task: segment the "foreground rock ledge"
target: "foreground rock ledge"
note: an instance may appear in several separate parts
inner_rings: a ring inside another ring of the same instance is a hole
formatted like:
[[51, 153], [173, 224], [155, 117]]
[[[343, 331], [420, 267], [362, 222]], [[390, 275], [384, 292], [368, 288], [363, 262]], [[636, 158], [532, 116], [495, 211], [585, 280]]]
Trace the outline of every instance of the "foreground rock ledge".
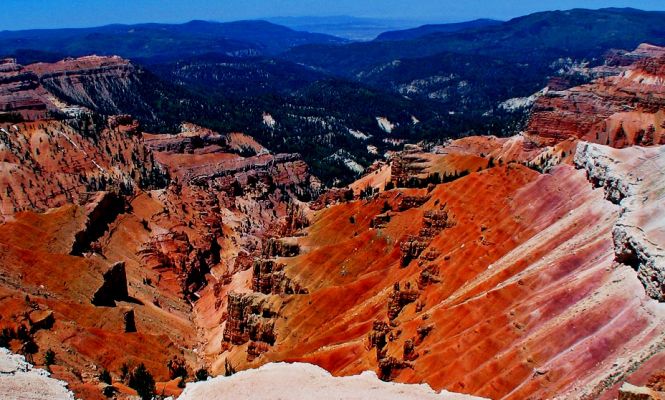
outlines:
[[608, 200], [622, 207], [620, 218], [613, 230], [613, 235], [616, 261], [634, 269], [646, 292], [650, 297], [660, 302], [665, 302], [665, 176], [662, 172], [665, 168], [665, 146], [649, 147], [632, 147], [621, 150], [602, 145], [579, 142], [575, 158], [576, 166], [586, 171], [588, 178], [595, 186], [603, 189]]
[[481, 399], [477, 397], [444, 391], [437, 393], [427, 385], [416, 385], [400, 384], [380, 381], [374, 372], [365, 372], [360, 375], [348, 377], [334, 377], [322, 368], [311, 364], [297, 363], [293, 364], [283, 363], [264, 364], [260, 369], [242, 371], [230, 377], [219, 377], [203, 382], [188, 384], [179, 400], [226, 398], [238, 400], [247, 399], [313, 399], [322, 400], [345, 399], [349, 400], [372, 399], [429, 399], [462, 400]]
[[0, 347], [0, 399], [19, 399], [42, 400], [73, 400], [74, 396], [66, 387], [66, 383], [49, 377], [49, 373], [43, 370], [33, 368], [33, 366], [26, 362], [23, 356], [13, 354], [6, 349]]

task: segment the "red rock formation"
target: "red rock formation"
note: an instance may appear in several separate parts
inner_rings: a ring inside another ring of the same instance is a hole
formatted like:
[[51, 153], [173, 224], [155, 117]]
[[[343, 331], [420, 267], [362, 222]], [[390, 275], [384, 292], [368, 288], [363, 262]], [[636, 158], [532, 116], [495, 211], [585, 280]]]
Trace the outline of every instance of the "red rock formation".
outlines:
[[303, 288], [297, 283], [295, 283], [285, 275], [283, 264], [270, 260], [259, 259], [254, 261], [251, 289], [256, 292], [267, 294], [307, 294], [307, 289]]
[[410, 209], [419, 207], [426, 203], [429, 199], [429, 196], [419, 195], [405, 195], [400, 197], [400, 200], [397, 207], [399, 211], [405, 211]]
[[82, 131], [64, 122], [46, 121], [12, 124], [0, 124], [0, 159], [6, 166], [8, 172], [0, 175], [0, 206], [4, 217], [22, 210], [43, 210], [71, 203], [85, 202], [94, 192], [109, 191], [128, 194], [139, 188], [154, 188], [165, 184], [164, 172], [155, 162], [150, 151], [145, 148], [140, 137], [132, 133], [133, 120], [114, 118], [95, 127], [95, 132]]
[[378, 215], [372, 219], [370, 226], [372, 228], [377, 229], [381, 229], [383, 228], [390, 222], [391, 218], [391, 214], [392, 213], [389, 212]]
[[235, 345], [241, 345], [246, 343], [251, 340], [257, 342], [261, 342], [271, 345], [275, 342], [273, 314], [265, 299], [258, 295], [250, 295], [230, 293], [228, 301], [228, 305], [226, 326], [224, 333], [223, 340]]
[[409, 181], [413, 179], [418, 179], [417, 176], [422, 174], [425, 169], [426, 168], [422, 165], [426, 160], [418, 156], [415, 147], [414, 149], [405, 151], [394, 156], [391, 161], [391, 181], [398, 187], [406, 187], [409, 185]]
[[429, 241], [423, 238], [417, 236], [411, 235], [400, 244], [401, 258], [401, 266], [406, 267], [410, 264], [412, 260], [417, 259], [420, 255], [429, 245]]
[[[109, 260], [96, 255], [82, 257], [69, 254], [77, 233], [85, 229], [91, 207], [69, 205], [43, 214], [24, 212], [14, 215], [14, 221], [0, 225], [0, 253], [3, 259], [0, 286], [0, 328], [14, 329], [22, 324], [21, 315], [29, 315], [30, 327], [39, 350], [33, 359], [42, 361], [45, 350], [51, 348], [56, 352], [58, 365], [52, 369], [56, 377], [66, 380], [78, 395], [87, 398], [94, 398], [96, 383], [91, 365], [98, 369], [105, 368], [117, 375], [124, 361], [143, 362], [158, 380], [167, 380], [166, 360], [191, 344], [197, 335], [193, 326], [187, 322], [190, 310], [186, 303], [166, 290], [142, 285], [140, 279], [144, 272], [131, 260], [127, 260], [125, 269], [121, 263], [112, 268], [114, 257], [109, 250], [115, 245], [103, 246]], [[148, 301], [158, 293], [164, 293], [165, 298], [170, 298], [167, 312], [152, 307]], [[119, 304], [117, 308], [99, 307], [92, 302], [102, 305]], [[21, 350], [17, 341], [11, 346], [14, 351]]]
[[295, 243], [289, 243], [283, 240], [272, 238], [267, 239], [263, 244], [262, 256], [267, 258], [282, 257], [291, 257], [299, 255], [300, 250], [299, 246]]
[[410, 284], [407, 282], [403, 291], [401, 290], [399, 282], [395, 284], [392, 292], [389, 298], [387, 316], [390, 321], [395, 320], [405, 306], [416, 301], [420, 295], [420, 291], [411, 288]]
[[606, 56], [606, 65], [611, 66], [627, 67], [645, 58], [650, 58], [659, 57], [665, 55], [665, 48], [644, 43], [638, 46], [638, 48], [633, 51], [617, 50], [611, 50]]
[[[433, 188], [427, 201], [400, 212], [397, 208], [381, 229], [370, 229], [373, 220], [382, 213], [385, 202], [397, 204], [400, 197], [417, 195], [420, 190], [389, 191], [370, 200], [341, 203], [313, 214], [307, 236], [299, 237], [301, 255], [283, 259], [285, 273], [307, 286], [310, 294], [272, 299], [280, 315], [275, 324], [276, 340], [274, 348], [248, 363], [243, 346], [223, 353], [243, 366], [255, 366], [269, 361], [290, 360], [313, 362], [337, 374], [354, 374], [367, 369], [377, 370], [386, 379], [408, 382], [427, 382], [435, 387], [494, 398], [530, 398], [598, 396], [652, 356], [664, 323], [632, 268], [615, 266], [613, 229], [622, 211], [587, 181], [586, 173], [569, 166], [558, 166], [545, 176], [519, 164], [503, 164]], [[426, 233], [429, 243], [417, 263], [401, 268], [401, 239]], [[394, 282], [420, 282], [407, 289], [403, 283], [396, 292]], [[386, 312], [386, 298], [391, 299], [391, 323]], [[630, 365], [619, 361], [633, 357]], [[445, 227], [441, 234], [430, 231]]]
[[388, 381], [392, 380], [392, 376], [398, 371], [407, 368], [412, 368], [412, 365], [408, 361], [400, 360], [394, 357], [386, 357], [379, 360], [379, 378], [383, 380]]
[[[645, 44], [630, 52], [615, 52], [609, 55], [606, 65], [587, 71], [591, 76], [600, 76], [589, 84], [571, 88], [565, 82], [553, 84], [544, 95], [538, 98], [532, 110], [526, 131], [509, 138], [481, 137], [470, 137], [450, 142], [434, 151], [429, 157], [427, 173], [443, 169], [451, 172], [450, 166], [439, 167], [445, 163], [471, 166], [470, 171], [484, 169], [486, 165], [473, 164], [479, 155], [487, 163], [490, 158], [494, 164], [514, 162], [522, 163], [542, 171], [547, 171], [562, 162], [572, 164], [578, 140], [604, 144], [619, 148], [635, 145], [651, 146], [665, 143], [665, 92], [663, 88], [665, 57], [665, 49]], [[422, 178], [422, 174], [414, 176]]]
[[133, 104], [133, 108], [149, 110], [136, 94], [140, 83], [140, 71], [128, 61], [117, 57], [107, 57], [89, 56], [75, 59], [68, 59], [55, 63], [41, 63], [25, 66], [18, 65], [14, 60], [8, 59], [0, 61], [0, 112], [20, 115], [23, 119], [32, 121], [58, 115], [78, 116], [92, 109], [109, 114], [115, 114], [121, 111], [121, 102]]
[[49, 111], [55, 111], [57, 107], [48, 99], [48, 92], [41, 86], [37, 75], [27, 70], [22, 66], [17, 64], [15, 59], [5, 59], [0, 61], [0, 115], [5, 113], [18, 115], [21, 119], [25, 118], [30, 119], [44, 118], [48, 115]]
[[93, 56], [88, 56], [77, 58], [70, 58], [54, 63], [39, 63], [26, 66], [25, 70], [34, 73], [38, 78], [41, 85], [50, 93], [58, 98], [60, 102], [66, 105], [58, 104], [58, 111], [74, 116], [82, 110], [89, 109], [108, 114], [119, 114], [123, 108], [121, 103], [130, 104], [136, 109], [149, 109], [137, 94], [141, 78], [139, 69], [128, 61], [116, 56], [107, 57]]
[[328, 206], [354, 199], [354, 194], [353, 190], [349, 189], [330, 189], [321, 194], [319, 197], [310, 204], [310, 209], [317, 211], [324, 209]]
[[247, 349], [247, 362], [251, 362], [270, 350], [270, 344], [263, 342], [250, 342]]
[[418, 357], [419, 355], [415, 349], [415, 345], [413, 341], [414, 340], [408, 339], [404, 342], [403, 353], [403, 360], [406, 361], [415, 361]]
[[[201, 303], [214, 302], [214, 321], [221, 320], [226, 293], [214, 279], [218, 276], [225, 282], [250, 267], [264, 237], [297, 231], [308, 222], [296, 198], [312, 198], [321, 188], [298, 155], [272, 155], [251, 137], [238, 133], [224, 135], [185, 123], [179, 135], [144, 135], [136, 121], [127, 116], [114, 116], [105, 121], [83, 108], [69, 106], [74, 103], [114, 113], [123, 97], [132, 95], [139, 70], [118, 57], [89, 57], [52, 64], [37, 64], [23, 68], [8, 60], [0, 65], [0, 112], [17, 112], [32, 122], [0, 123], [0, 159], [8, 168], [0, 177], [0, 203], [4, 219], [20, 226], [4, 225], [0, 227], [21, 236], [22, 228], [34, 236], [34, 219], [63, 225], [65, 235], [49, 231], [44, 252], [32, 247], [11, 250], [40, 258], [56, 256], [51, 263], [36, 265], [74, 287], [57, 293], [59, 303], [85, 301], [90, 305], [62, 313], [62, 307], [54, 308], [55, 323], [73, 327], [65, 332], [50, 332], [43, 339], [55, 343], [63, 333], [79, 344], [61, 362], [87, 374], [91, 365], [106, 368], [117, 374], [122, 362], [144, 361], [156, 378], [164, 379], [165, 357], [183, 354], [191, 367], [195, 334], [190, 303], [205, 296]], [[24, 290], [41, 302], [53, 295], [50, 279], [40, 279], [49, 292], [32, 291], [30, 280], [22, 272], [11, 279], [10, 298], [22, 299]], [[252, 346], [247, 357], [259, 357], [271, 340], [268, 325], [257, 325], [253, 315], [247, 323]], [[271, 273], [271, 292], [304, 292], [286, 277]], [[90, 379], [64, 375], [78, 393], [90, 393]], [[77, 280], [59, 271], [76, 263], [86, 290], [77, 287]], [[269, 256], [292, 254], [298, 247], [275, 242]], [[3, 253], [3, 259], [14, 268], [25, 268], [27, 256], [16, 257]], [[122, 284], [117, 266], [105, 275], [103, 271], [115, 262], [125, 263], [126, 282]], [[17, 309], [7, 306], [0, 313], [0, 322], [17, 323], [8, 315]], [[71, 118], [62, 121], [40, 120], [52, 113], [67, 113]], [[89, 273], [79, 265], [93, 259]], [[42, 215], [19, 213], [24, 210], [48, 212]], [[136, 335], [130, 339], [116, 340], [117, 335]], [[141, 353], [139, 344], [153, 347]], [[89, 355], [92, 348], [100, 352], [98, 356]], [[212, 278], [211, 291], [203, 291]], [[100, 311], [117, 303], [121, 307]], [[6, 290], [2, 279], [0, 291]]]
[[[221, 134], [186, 123], [176, 135], [145, 135], [131, 118], [120, 116], [97, 123], [93, 115], [64, 122], [44, 121], [0, 125], [0, 158], [10, 168], [0, 176], [0, 198], [5, 221], [0, 227], [0, 324], [25, 339], [10, 344], [27, 352], [33, 339], [41, 350], [55, 346], [66, 378], [80, 394], [95, 383], [91, 365], [118, 373], [124, 361], [144, 362], [160, 381], [169, 379], [174, 366], [205, 364], [218, 374], [225, 366], [250, 367], [273, 361], [308, 361], [343, 376], [374, 369], [385, 380], [429, 383], [434, 387], [496, 398], [613, 397], [625, 378], [644, 386], [663, 358], [663, 283], [660, 148], [612, 150], [601, 146], [577, 147], [580, 138], [619, 146], [659, 144], [663, 137], [663, 58], [641, 57], [638, 64], [621, 75], [541, 98], [527, 133], [510, 138], [467, 138], [428, 150], [413, 145], [386, 165], [348, 190], [333, 191], [308, 207], [306, 202], [319, 192], [320, 185], [297, 154], [273, 155], [249, 137], [239, 134]], [[23, 68], [11, 62], [0, 63], [0, 103], [31, 118], [51, 109], [63, 110], [63, 103], [34, 107], [49, 91], [99, 107], [106, 91], [131, 85], [132, 66], [122, 61], [93, 58]], [[354, 188], [385, 189], [387, 174], [400, 187], [354, 199]], [[120, 75], [120, 82], [87, 86], [86, 79], [114, 80]]]
[[665, 79], [665, 57], [661, 49], [645, 58], [641, 57], [618, 76], [603, 78], [586, 85], [559, 92], [551, 92], [539, 99], [534, 107], [527, 131], [533, 141], [542, 146], [553, 145], [570, 138], [577, 138], [621, 148], [630, 145], [653, 145], [665, 141], [665, 129], [662, 125], [665, 105], [665, 91], [662, 83]]

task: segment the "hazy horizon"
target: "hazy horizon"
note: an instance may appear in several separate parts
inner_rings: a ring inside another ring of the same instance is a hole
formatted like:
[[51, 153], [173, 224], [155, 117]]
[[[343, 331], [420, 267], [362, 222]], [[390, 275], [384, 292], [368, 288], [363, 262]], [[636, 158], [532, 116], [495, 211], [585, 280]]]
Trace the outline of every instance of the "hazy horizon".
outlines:
[[664, 2], [653, 0], [629, 1], [607, 0], [562, 0], [552, 6], [535, 1], [497, 0], [471, 0], [464, 2], [448, 0], [421, 0], [417, 6], [404, 7], [402, 0], [367, 0], [363, 3], [352, 0], [339, 0], [333, 3], [307, 0], [248, 0], [241, 2], [206, 0], [144, 0], [138, 1], [120, 0], [116, 1], [100, 0], [5, 0], [3, 6], [6, 15], [5, 22], [0, 30], [12, 30], [90, 27], [113, 24], [164, 23], [182, 23], [193, 20], [226, 21], [257, 19], [273, 19], [295, 17], [336, 17], [345, 16], [361, 18], [429, 23], [436, 22], [457, 22], [481, 18], [505, 20], [535, 12], [561, 9], [584, 8], [629, 7], [655, 11], [665, 10]]

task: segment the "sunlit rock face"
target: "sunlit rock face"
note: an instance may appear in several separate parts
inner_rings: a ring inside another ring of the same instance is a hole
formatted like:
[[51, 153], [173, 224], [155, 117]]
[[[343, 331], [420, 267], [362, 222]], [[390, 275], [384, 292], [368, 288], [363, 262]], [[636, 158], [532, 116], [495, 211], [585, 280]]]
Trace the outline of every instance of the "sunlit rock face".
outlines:
[[[136, 121], [128, 116], [101, 117], [87, 108], [114, 110], [119, 92], [129, 102], [137, 72], [127, 61], [114, 57], [87, 57], [53, 64], [38, 64], [23, 68], [10, 59], [0, 65], [0, 107], [10, 121], [0, 123], [0, 204], [2, 215], [0, 250], [2, 265], [0, 288], [0, 328], [12, 333], [27, 330], [35, 348], [34, 360], [42, 360], [49, 347], [55, 351], [58, 362], [52, 371], [57, 378], [66, 380], [78, 397], [91, 398], [100, 394], [98, 371], [108, 369], [116, 380], [122, 365], [144, 363], [159, 383], [171, 380], [167, 364], [175, 357], [182, 357], [191, 372], [201, 364], [195, 350], [199, 343], [192, 305], [214, 276], [227, 277], [245, 267], [234, 261], [254, 251], [264, 235], [288, 231], [298, 224], [299, 199], [314, 198], [322, 187], [298, 155], [284, 154], [273, 155], [251, 137], [240, 133], [221, 134], [186, 123], [173, 135], [146, 135]], [[166, 394], [179, 394], [177, 384], [162, 383]], [[13, 351], [21, 351], [27, 342], [12, 339], [9, 344]], [[123, 396], [133, 391], [116, 384]]]
[[[21, 352], [34, 340], [36, 360], [42, 360], [48, 348], [56, 349], [55, 378], [66, 380], [77, 396], [94, 398], [100, 391], [96, 370], [109, 369], [124, 397], [133, 394], [117, 377], [124, 362], [145, 363], [166, 395], [180, 393], [168, 367], [177, 359], [191, 371], [206, 366], [214, 375], [269, 365], [264, 369], [189, 387], [184, 397], [225, 391], [231, 381], [300, 379], [305, 395], [312, 386], [336, 387], [345, 396], [401, 391], [426, 398], [454, 398], [434, 391], [444, 390], [491, 398], [614, 398], [624, 382], [658, 392], [663, 359], [665, 282], [663, 196], [665, 125], [665, 60], [662, 49], [643, 45], [636, 52], [616, 55], [613, 75], [587, 85], [544, 94], [536, 102], [527, 131], [508, 138], [469, 137], [439, 145], [410, 145], [373, 166], [367, 174], [348, 188], [325, 192], [299, 154], [275, 154], [243, 133], [217, 132], [185, 122], [172, 134], [146, 134], [131, 116], [101, 117], [88, 109], [117, 111], [119, 93], [131, 102], [140, 71], [118, 57], [92, 57], [21, 67], [12, 60], [0, 61], [0, 109], [10, 121], [0, 123], [0, 328], [11, 330], [8, 347]], [[312, 363], [337, 376], [365, 375], [339, 380], [312, 366], [274, 366], [277, 361]], [[393, 383], [427, 384], [433, 388], [397, 386]]]
[[579, 143], [576, 158], [576, 164], [586, 170], [588, 177], [596, 185], [604, 190], [608, 200], [622, 206], [622, 214], [613, 231], [616, 258], [616, 262], [633, 267], [649, 296], [661, 302], [665, 301], [665, 215], [664, 202], [665, 176], [660, 172], [665, 166], [665, 147], [661, 146], [649, 148], [633, 147], [619, 151], [603, 146]]
[[294, 364], [279, 363], [266, 365], [256, 370], [244, 371], [230, 377], [220, 377], [204, 382], [189, 384], [178, 400], [192, 400], [212, 398], [223, 396], [241, 400], [258, 398], [267, 399], [292, 398], [346, 399], [360, 399], [376, 398], [391, 399], [395, 398], [408, 399], [471, 400], [480, 398], [447, 392], [437, 393], [426, 385], [410, 385], [382, 382], [370, 371], [357, 376], [347, 377], [333, 377], [326, 371], [313, 365], [300, 363]]
[[94, 110], [109, 115], [121, 113], [122, 108], [130, 104], [135, 109], [149, 114], [148, 107], [141, 99], [138, 88], [143, 72], [128, 61], [116, 56], [108, 57], [89, 56], [73, 59], [68, 59], [55, 63], [39, 63], [26, 66], [19, 65], [12, 59], [0, 60], [0, 111], [17, 114], [29, 121], [57, 115], [65, 115], [74, 116], [89, 110]]
[[37, 400], [74, 400], [74, 394], [67, 390], [66, 383], [49, 377], [50, 374], [47, 371], [34, 368], [31, 364], [27, 363], [23, 357], [12, 353], [5, 349], [0, 347], [0, 397], [7, 399], [16, 399], [27, 398]]
[[[617, 259], [617, 233], [630, 212], [611, 200], [584, 168], [601, 162], [591, 149], [607, 156], [607, 167], [620, 175], [620, 162], [644, 151], [658, 152], [660, 147], [616, 150], [602, 145], [580, 144], [575, 166], [561, 164], [545, 175], [516, 163], [486, 169], [432, 189], [395, 189], [363, 201], [344, 202], [317, 212], [297, 240], [302, 253], [281, 259], [284, 274], [309, 289], [306, 294], [274, 295], [262, 300], [273, 313], [275, 343], [257, 359], [248, 343], [230, 343], [222, 357], [244, 368], [282, 359], [315, 363], [336, 374], [347, 375], [373, 369], [381, 379], [403, 382], [428, 382], [432, 387], [493, 398], [542, 398], [561, 395], [573, 397], [596, 396], [612, 391], [616, 376], [628, 376], [658, 354], [664, 321], [661, 306], [649, 296], [637, 271]], [[425, 201], [402, 210], [399, 206], [405, 197], [425, 197]], [[424, 171], [442, 165], [439, 156], [423, 162]], [[658, 164], [646, 163], [643, 168], [656, 168], [650, 173], [657, 175]], [[636, 159], [653, 160], [647, 156]]]
[[665, 143], [665, 110], [665, 56], [659, 51], [654, 50], [623, 70], [619, 75], [597, 80], [589, 84], [558, 92], [551, 91], [536, 102], [526, 131], [532, 140], [541, 145], [552, 145], [570, 138], [576, 138], [620, 148], [632, 145], [652, 146]]
[[47, 120], [0, 124], [0, 161], [2, 165], [0, 176], [0, 207], [4, 219], [18, 211], [31, 210], [44, 211], [50, 208], [87, 201], [94, 193], [102, 191], [115, 191], [127, 194], [139, 189], [161, 188], [166, 185], [165, 170], [155, 162], [151, 152], [144, 144], [135, 121], [127, 116], [104, 118], [81, 117], [81, 125], [86, 124], [86, 129], [65, 121]]

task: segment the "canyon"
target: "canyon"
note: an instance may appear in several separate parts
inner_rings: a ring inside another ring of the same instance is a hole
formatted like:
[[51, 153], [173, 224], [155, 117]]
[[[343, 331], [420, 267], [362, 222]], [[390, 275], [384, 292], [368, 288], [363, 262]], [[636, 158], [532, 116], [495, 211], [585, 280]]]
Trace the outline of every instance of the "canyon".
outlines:
[[[536, 99], [525, 131], [510, 137], [472, 136], [439, 144], [421, 142], [390, 153], [348, 187], [327, 190], [298, 153], [274, 153], [251, 136], [240, 132], [218, 132], [186, 121], [169, 133], [146, 132], [132, 115], [119, 115], [118, 97], [133, 101], [141, 76], [123, 58], [95, 56], [22, 66], [9, 59], [0, 64], [0, 162], [0, 260], [0, 345], [49, 370], [79, 398], [102, 399], [109, 393], [122, 399], [136, 394], [126, 375], [142, 364], [154, 376], [156, 394], [175, 396], [192, 399], [225, 390], [225, 385], [307, 377], [302, 391], [318, 384], [354, 392], [372, 387], [389, 397], [404, 383], [430, 386], [409, 386], [413, 397], [458, 398], [634, 398], [644, 391], [662, 397], [665, 354], [665, 230], [663, 208], [665, 153], [665, 49], [644, 45], [634, 52], [617, 53], [596, 80], [581, 86], [548, 88]], [[213, 376], [234, 375], [191, 384], [191, 380], [202, 369]], [[55, 363], [45, 364], [48, 351], [54, 352]]]

